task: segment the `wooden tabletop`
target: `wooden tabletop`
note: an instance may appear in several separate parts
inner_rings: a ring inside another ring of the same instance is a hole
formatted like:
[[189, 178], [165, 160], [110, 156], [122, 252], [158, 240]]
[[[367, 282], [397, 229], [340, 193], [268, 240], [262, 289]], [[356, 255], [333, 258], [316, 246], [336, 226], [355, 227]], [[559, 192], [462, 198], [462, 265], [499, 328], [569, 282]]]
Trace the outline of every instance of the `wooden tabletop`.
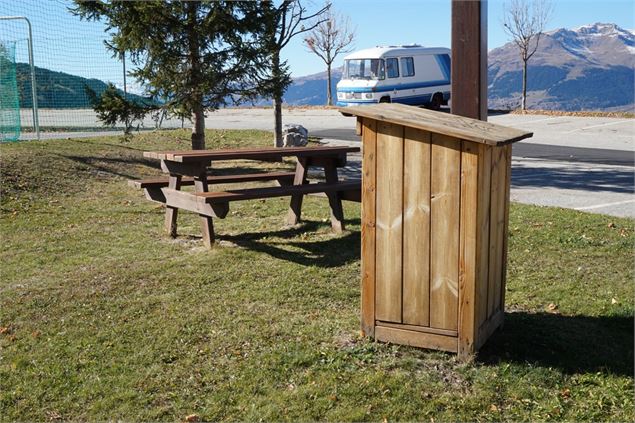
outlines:
[[293, 147], [279, 148], [275, 147], [259, 148], [256, 147], [252, 148], [230, 149], [208, 150], [188, 150], [176, 151], [144, 152], [143, 157], [185, 163], [221, 160], [261, 160], [274, 159], [293, 156], [298, 157], [320, 157], [337, 156], [360, 151], [360, 147]]
[[389, 122], [420, 129], [433, 133], [437, 133], [462, 139], [494, 146], [498, 146], [507, 144], [531, 137], [533, 133], [526, 131], [447, 113], [428, 110], [417, 107], [398, 104], [383, 103], [375, 105], [338, 108], [341, 112], [375, 120]]

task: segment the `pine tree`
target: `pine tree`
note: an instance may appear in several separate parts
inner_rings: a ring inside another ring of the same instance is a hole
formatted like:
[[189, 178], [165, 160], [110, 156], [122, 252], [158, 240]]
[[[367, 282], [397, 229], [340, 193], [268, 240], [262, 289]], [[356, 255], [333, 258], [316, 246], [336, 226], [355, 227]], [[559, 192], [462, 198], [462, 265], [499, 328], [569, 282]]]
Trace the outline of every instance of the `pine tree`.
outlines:
[[99, 1], [75, 0], [76, 6], [72, 11], [83, 19], [104, 21], [111, 36], [106, 46], [117, 55], [124, 50], [136, 68], [130, 73], [147, 89], [147, 93], [154, 98], [167, 99], [166, 107], [189, 114], [193, 125], [191, 139], [193, 149], [205, 149], [205, 111], [215, 110], [232, 100], [245, 101], [270, 93], [267, 76], [270, 72], [264, 33], [268, 29], [258, 2], [242, 1], [187, 1], [165, 0], [131, 1]]

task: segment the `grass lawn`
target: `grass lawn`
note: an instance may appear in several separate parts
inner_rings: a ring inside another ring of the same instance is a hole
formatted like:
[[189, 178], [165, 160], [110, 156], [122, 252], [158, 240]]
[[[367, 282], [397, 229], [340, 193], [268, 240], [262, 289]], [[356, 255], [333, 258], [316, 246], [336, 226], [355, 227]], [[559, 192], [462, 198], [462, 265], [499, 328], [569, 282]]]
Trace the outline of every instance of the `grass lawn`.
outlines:
[[[451, 354], [377, 343], [359, 336], [360, 223], [359, 204], [344, 203], [349, 231], [339, 235], [331, 234], [326, 200], [309, 198], [304, 209], [305, 224], [295, 228], [284, 228], [288, 198], [234, 203], [226, 219], [214, 221], [221, 245], [210, 251], [202, 246], [197, 215], [182, 213], [179, 218], [180, 236], [176, 241], [163, 236], [163, 210], [126, 185], [126, 179], [158, 174], [157, 162], [141, 158], [143, 150], [184, 149], [190, 145], [186, 131], [165, 131], [137, 135], [128, 143], [112, 137], [16, 143], [0, 146], [1, 196], [0, 239], [0, 421], [82, 420], [179, 421], [194, 413], [204, 420], [311, 420], [524, 421], [557, 420], [632, 421], [635, 417], [633, 391], [634, 221], [561, 209], [512, 204], [510, 216], [510, 241], [506, 323], [471, 363], [461, 363]], [[268, 145], [272, 136], [260, 131], [208, 131], [208, 147]]]

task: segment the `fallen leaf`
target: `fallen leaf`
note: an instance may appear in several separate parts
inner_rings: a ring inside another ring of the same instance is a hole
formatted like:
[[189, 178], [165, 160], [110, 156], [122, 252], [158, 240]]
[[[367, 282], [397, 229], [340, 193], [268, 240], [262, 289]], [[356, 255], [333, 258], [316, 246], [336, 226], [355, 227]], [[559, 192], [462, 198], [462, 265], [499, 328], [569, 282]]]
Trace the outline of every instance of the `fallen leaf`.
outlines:
[[200, 418], [199, 416], [195, 414], [193, 414], [186, 416], [185, 419], [186, 422], [200, 422]]
[[549, 303], [551, 304], [548, 304], [547, 309], [549, 312], [556, 312], [558, 308], [558, 305], [553, 303]]
[[8, 326], [4, 327], [0, 327], [0, 334], [8, 334], [10, 331], [10, 327]]
[[616, 226], [613, 222], [609, 222], [607, 226], [609, 228], [615, 228]]
[[564, 398], [570, 398], [571, 393], [570, 390], [571, 389], [566, 388], [561, 391], [561, 396]]
[[612, 298], [611, 303], [611, 304], [616, 305], [614, 304], [618, 304], [618, 300], [614, 298]]
[[493, 412], [498, 412], [498, 408], [495, 404], [491, 404], [490, 407], [490, 411]]

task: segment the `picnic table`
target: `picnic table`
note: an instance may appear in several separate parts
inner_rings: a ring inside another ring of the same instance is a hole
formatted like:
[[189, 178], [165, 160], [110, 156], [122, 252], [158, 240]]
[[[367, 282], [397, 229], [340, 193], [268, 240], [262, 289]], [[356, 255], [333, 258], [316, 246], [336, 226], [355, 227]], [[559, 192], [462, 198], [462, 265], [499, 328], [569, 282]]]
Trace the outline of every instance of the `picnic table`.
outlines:
[[[344, 228], [342, 200], [361, 202], [361, 180], [348, 181], [340, 180], [337, 169], [346, 165], [347, 153], [360, 152], [358, 147], [323, 147], [267, 148], [247, 148], [239, 149], [144, 152], [144, 157], [161, 160], [161, 168], [168, 177], [163, 177], [129, 181], [130, 185], [144, 190], [147, 199], [166, 205], [165, 227], [168, 234], [174, 238], [177, 234], [177, 215], [180, 208], [200, 215], [204, 245], [211, 247], [214, 242], [213, 218], [225, 218], [229, 210], [229, 203], [235, 201], [290, 196], [287, 224], [294, 225], [300, 221], [302, 203], [304, 195], [320, 195], [328, 198], [331, 214], [331, 223], [334, 231], [341, 232]], [[214, 162], [223, 161], [246, 160], [270, 162], [282, 161], [287, 157], [294, 157], [296, 162], [295, 171], [254, 173], [227, 175], [216, 174], [212, 168]], [[251, 188], [226, 189], [219, 191], [210, 191], [210, 186], [221, 184], [237, 184], [256, 181], [276, 181], [279, 185]], [[323, 169], [325, 182], [308, 183], [307, 175], [309, 166]], [[187, 185], [194, 186], [193, 192], [180, 189]]]

